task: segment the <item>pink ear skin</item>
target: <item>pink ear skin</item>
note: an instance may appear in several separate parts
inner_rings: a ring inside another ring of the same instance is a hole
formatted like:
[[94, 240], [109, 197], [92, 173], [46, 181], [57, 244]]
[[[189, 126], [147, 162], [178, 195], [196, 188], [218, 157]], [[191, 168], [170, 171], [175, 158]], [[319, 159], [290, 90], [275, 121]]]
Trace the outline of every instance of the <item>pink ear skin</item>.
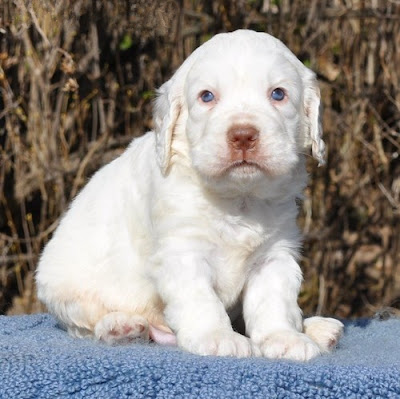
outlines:
[[158, 328], [150, 323], [149, 328], [149, 334], [151, 339], [155, 342], [161, 345], [167, 345], [176, 346], [177, 344], [176, 338], [175, 334], [171, 331], [166, 331], [163, 329]]

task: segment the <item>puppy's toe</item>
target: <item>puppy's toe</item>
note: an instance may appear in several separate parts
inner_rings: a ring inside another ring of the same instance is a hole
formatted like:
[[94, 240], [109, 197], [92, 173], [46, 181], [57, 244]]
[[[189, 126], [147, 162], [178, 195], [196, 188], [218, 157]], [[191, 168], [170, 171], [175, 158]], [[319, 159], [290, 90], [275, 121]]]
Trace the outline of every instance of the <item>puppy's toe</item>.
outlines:
[[264, 356], [271, 359], [286, 359], [298, 361], [307, 361], [317, 356], [321, 353], [319, 347], [310, 338], [303, 334], [296, 331], [286, 330], [277, 331], [265, 337], [262, 343], [259, 345], [263, 355]]
[[181, 337], [178, 340], [180, 346], [189, 351], [201, 355], [225, 356], [244, 357], [248, 357], [259, 354], [258, 348], [246, 337], [236, 332], [222, 330], [220, 331], [216, 331], [198, 336], [193, 335], [189, 337]]
[[326, 318], [317, 316], [305, 319], [303, 324], [305, 334], [311, 338], [320, 347], [321, 351], [326, 353], [331, 351], [337, 344], [339, 340], [343, 333], [344, 324], [337, 320], [332, 318]]
[[97, 322], [94, 329], [95, 337], [111, 345], [120, 344], [126, 344], [138, 339], [145, 340], [149, 340], [149, 328], [147, 320], [141, 316], [137, 315], [131, 315], [121, 312], [112, 312], [107, 314]]

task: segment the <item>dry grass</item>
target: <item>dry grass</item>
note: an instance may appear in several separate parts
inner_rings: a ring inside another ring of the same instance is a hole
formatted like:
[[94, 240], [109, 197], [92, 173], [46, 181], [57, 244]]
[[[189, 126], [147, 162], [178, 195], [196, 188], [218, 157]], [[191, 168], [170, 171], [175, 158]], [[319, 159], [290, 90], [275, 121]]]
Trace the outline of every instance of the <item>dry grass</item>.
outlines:
[[94, 170], [119, 154], [131, 139], [151, 128], [151, 101], [155, 88], [161, 84], [193, 49], [215, 33], [240, 28], [250, 28], [269, 32], [281, 38], [302, 60], [319, 74], [323, 93], [325, 134], [329, 155], [326, 168], [318, 168], [310, 161], [309, 170], [312, 178], [299, 222], [304, 226], [306, 238], [303, 263], [306, 279], [301, 301], [307, 312], [328, 313], [346, 317], [367, 315], [400, 297], [400, 68], [400, 5], [398, 1], [364, 0], [294, 1], [220, 0], [165, 1], [57, 0], [3, 0], [0, 9], [0, 312], [30, 312], [38, 310], [32, 277], [40, 250], [50, 237], [63, 211]]

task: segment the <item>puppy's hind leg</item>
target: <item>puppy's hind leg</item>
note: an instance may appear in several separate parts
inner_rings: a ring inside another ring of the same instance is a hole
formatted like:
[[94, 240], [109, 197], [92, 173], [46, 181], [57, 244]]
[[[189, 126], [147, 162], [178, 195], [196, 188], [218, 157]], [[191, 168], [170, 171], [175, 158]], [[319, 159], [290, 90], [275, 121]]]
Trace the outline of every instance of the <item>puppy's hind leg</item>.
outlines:
[[149, 325], [147, 319], [139, 315], [132, 315], [122, 312], [117, 311], [108, 313], [97, 322], [94, 329], [94, 336], [98, 339], [112, 345], [119, 344], [126, 344], [138, 340], [149, 340]]
[[109, 344], [122, 344], [129, 343], [137, 339], [147, 341], [150, 339], [155, 342], [162, 345], [176, 345], [176, 336], [166, 325], [162, 324], [157, 325], [149, 324], [147, 319], [139, 315], [131, 315], [121, 312], [112, 312], [107, 314], [99, 320], [94, 329], [95, 337], [100, 340], [104, 341]]
[[81, 338], [95, 338], [110, 344], [123, 344], [131, 342], [137, 339], [149, 340], [149, 327], [147, 319], [145, 317], [132, 313], [116, 311], [111, 311], [101, 304], [101, 301], [86, 296], [85, 301], [79, 300], [71, 300], [67, 301], [55, 300], [47, 300], [47, 306], [50, 312], [54, 314], [71, 336]]

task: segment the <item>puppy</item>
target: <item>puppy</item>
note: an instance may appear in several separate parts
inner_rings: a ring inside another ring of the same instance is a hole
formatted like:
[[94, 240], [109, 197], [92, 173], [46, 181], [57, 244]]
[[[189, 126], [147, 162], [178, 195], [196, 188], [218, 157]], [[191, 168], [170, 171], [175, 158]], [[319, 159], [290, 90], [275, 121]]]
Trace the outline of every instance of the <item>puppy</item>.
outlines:
[[[161, 343], [176, 343], [182, 348], [196, 354], [245, 357], [253, 355], [306, 361], [334, 347], [342, 331], [342, 324], [334, 319], [312, 318], [304, 322], [297, 302], [302, 276], [297, 260], [302, 238], [296, 225], [297, 201], [306, 183], [304, 155], [310, 145], [314, 157], [322, 164], [324, 153], [319, 114], [320, 97], [315, 75], [300, 62], [283, 43], [268, 34], [240, 30], [217, 35], [193, 52], [172, 77], [159, 89], [154, 111], [155, 130], [132, 142], [124, 154], [97, 172], [73, 202], [41, 256], [36, 275], [39, 297], [74, 337], [93, 337], [111, 343], [121, 343], [150, 336]], [[242, 312], [247, 336], [234, 332], [228, 314], [239, 308]]]

